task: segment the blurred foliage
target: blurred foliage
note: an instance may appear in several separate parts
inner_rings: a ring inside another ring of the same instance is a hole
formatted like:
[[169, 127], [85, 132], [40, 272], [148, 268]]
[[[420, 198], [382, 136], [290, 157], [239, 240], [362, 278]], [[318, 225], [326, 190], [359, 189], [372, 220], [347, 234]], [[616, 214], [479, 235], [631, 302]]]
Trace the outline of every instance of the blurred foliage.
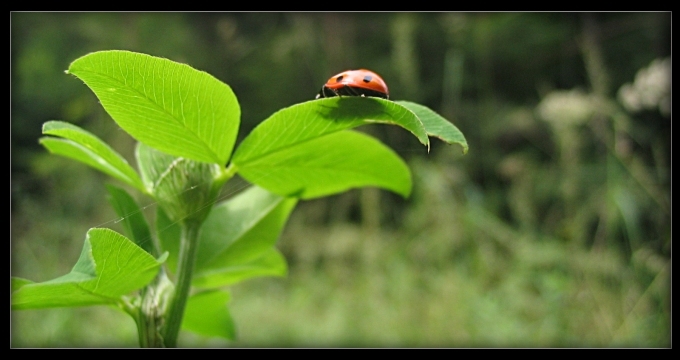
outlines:
[[[230, 343], [188, 335], [181, 346], [289, 346], [670, 347], [670, 250], [671, 246], [670, 163], [670, 12], [620, 13], [11, 13], [11, 275], [40, 281], [66, 274], [78, 256], [86, 230], [95, 226], [117, 227], [115, 214], [105, 201], [104, 176], [74, 162], [50, 155], [38, 145], [41, 124], [51, 119], [72, 122], [98, 135], [133, 163], [133, 140], [111, 121], [86, 86], [63, 72], [71, 61], [91, 51], [110, 49], [134, 50], [183, 62], [209, 73], [233, 87], [242, 107], [240, 138], [278, 109], [312, 99], [329, 76], [349, 68], [367, 68], [379, 72], [388, 83], [392, 99], [416, 101], [436, 110], [459, 126], [471, 146], [468, 155], [435, 141], [428, 155], [407, 132], [395, 127], [370, 127], [366, 129], [408, 160], [414, 176], [414, 192], [409, 201], [375, 189], [354, 190], [341, 195], [299, 203], [279, 244], [291, 267], [287, 279], [259, 279], [233, 287], [231, 304], [240, 340]], [[107, 307], [13, 312], [11, 344], [16, 347], [136, 346], [134, 323]], [[224, 194], [240, 191], [244, 184], [230, 184]]]

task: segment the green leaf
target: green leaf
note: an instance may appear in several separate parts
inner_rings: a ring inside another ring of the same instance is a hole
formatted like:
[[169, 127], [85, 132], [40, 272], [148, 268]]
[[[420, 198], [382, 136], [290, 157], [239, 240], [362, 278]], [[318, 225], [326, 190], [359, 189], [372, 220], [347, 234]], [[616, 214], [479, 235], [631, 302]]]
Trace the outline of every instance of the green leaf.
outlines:
[[[290, 214], [297, 203], [296, 198], [285, 198], [271, 193], [257, 186], [253, 186], [240, 194], [214, 207], [201, 228], [192, 285], [204, 287], [216, 287], [228, 285], [253, 276], [284, 276], [287, 270], [285, 260], [281, 255], [270, 255]], [[175, 271], [179, 249], [180, 229], [177, 223], [172, 221], [159, 207], [156, 218], [157, 233], [163, 250], [169, 252], [167, 266], [171, 273]]]
[[48, 121], [43, 126], [43, 134], [58, 136], [65, 139], [61, 139], [50, 137], [44, 137], [40, 139], [40, 143], [44, 146], [52, 153], [73, 159], [81, 162], [124, 182], [138, 189], [143, 192], [146, 192], [141, 180], [135, 171], [127, 162], [124, 158], [100, 139], [94, 135], [74, 125], [60, 121]]
[[171, 273], [175, 273], [178, 258], [181, 233], [181, 228], [178, 222], [172, 221], [164, 211], [158, 206], [156, 214], [156, 233], [158, 237], [162, 251], [168, 253], [168, 257], [165, 263], [167, 268]]
[[230, 87], [208, 74], [185, 65], [165, 59], [127, 51], [102, 51], [88, 54], [72, 62], [68, 71], [86, 83], [96, 95], [107, 112], [121, 127], [139, 141], [172, 155], [200, 161], [224, 165], [230, 157], [238, 131], [240, 116], [240, 108], [236, 98]]
[[20, 278], [16, 277], [12, 277], [11, 280], [11, 292], [14, 292], [25, 285], [32, 284], [33, 282], [27, 279]]
[[204, 288], [216, 288], [231, 285], [254, 277], [271, 276], [285, 276], [287, 273], [287, 266], [285, 258], [279, 251], [274, 248], [270, 248], [257, 259], [244, 263], [237, 264], [237, 263], [228, 264], [228, 266], [216, 267], [209, 269], [205, 269], [195, 276], [192, 281], [193, 286]]
[[125, 237], [111, 230], [95, 228], [88, 230], [80, 258], [70, 273], [61, 277], [41, 283], [33, 283], [23, 279], [15, 279], [12, 286], [18, 289], [12, 293], [12, 310], [73, 306], [80, 306], [104, 304], [114, 304], [119, 301], [122, 296], [139, 289], [149, 283], [155, 276], [164, 258], [156, 259]]
[[197, 251], [195, 277], [203, 271], [233, 265], [244, 264], [261, 256], [275, 244], [290, 214], [297, 203], [297, 199], [279, 196], [257, 186], [253, 186], [236, 196], [214, 207], [201, 229], [199, 244]]
[[249, 181], [283, 196], [294, 196], [306, 199], [314, 198], [342, 192], [352, 188], [366, 186], [378, 186], [395, 192], [405, 197], [410, 194], [412, 183], [409, 169], [402, 159], [392, 150], [370, 136], [353, 131], [342, 131], [291, 145], [239, 166], [239, 174]]
[[329, 134], [371, 123], [382, 123], [398, 125], [410, 131], [425, 145], [429, 146], [429, 140], [423, 124], [412, 111], [394, 102], [382, 99], [369, 97], [334, 97], [315, 100], [299, 104], [280, 110], [256, 127], [241, 143], [234, 154], [233, 162], [239, 169], [262, 158]]
[[192, 295], [188, 300], [182, 322], [182, 328], [205, 336], [221, 337], [231, 340], [235, 339], [236, 334], [234, 322], [227, 308], [227, 304], [230, 299], [230, 293], [222, 291], [207, 291]]
[[428, 136], [436, 137], [450, 144], [456, 143], [462, 146], [464, 155], [468, 150], [468, 145], [464, 136], [456, 126], [432, 110], [425, 106], [411, 102], [405, 101], [397, 101], [395, 102], [409, 109], [418, 116], [423, 123], [427, 132]]
[[[216, 287], [225, 286], [255, 276], [284, 276], [287, 270], [285, 259], [272, 248], [276, 242], [289, 216], [298, 201], [294, 198], [285, 198], [271, 193], [257, 186], [253, 186], [235, 197], [214, 207], [201, 229], [193, 280], [193, 285], [203, 287]], [[171, 272], [175, 272], [180, 236], [180, 228], [159, 208], [157, 215], [157, 233], [163, 250], [169, 252], [167, 265]]]
[[151, 233], [148, 225], [142, 211], [132, 197], [124, 189], [111, 185], [106, 185], [109, 196], [109, 201], [117, 215], [121, 217], [121, 222], [125, 230], [126, 235], [134, 241], [139, 246], [149, 253], [155, 255]]

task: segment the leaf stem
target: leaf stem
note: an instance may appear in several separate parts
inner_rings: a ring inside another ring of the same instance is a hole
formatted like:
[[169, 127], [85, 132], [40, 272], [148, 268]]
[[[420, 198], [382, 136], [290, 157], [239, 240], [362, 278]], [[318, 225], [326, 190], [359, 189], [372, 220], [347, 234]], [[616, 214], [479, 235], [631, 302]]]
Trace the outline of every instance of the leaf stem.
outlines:
[[186, 304], [190, 291], [196, 253], [198, 245], [198, 239], [201, 223], [194, 221], [181, 222], [182, 230], [177, 268], [177, 277], [175, 290], [175, 294], [167, 314], [164, 338], [166, 347], [176, 347], [179, 332], [181, 325]]
[[227, 168], [222, 168], [221, 172], [214, 180], [216, 184], [221, 187], [225, 182], [233, 177], [238, 171], [238, 170], [237, 166], [232, 163], [230, 163]]

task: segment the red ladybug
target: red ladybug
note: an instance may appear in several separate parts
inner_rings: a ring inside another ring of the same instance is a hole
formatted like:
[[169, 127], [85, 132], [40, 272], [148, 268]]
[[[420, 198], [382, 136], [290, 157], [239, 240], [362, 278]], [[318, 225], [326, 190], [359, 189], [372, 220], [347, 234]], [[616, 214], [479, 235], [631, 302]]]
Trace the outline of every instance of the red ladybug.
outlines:
[[342, 72], [330, 78], [322, 88], [316, 98], [340, 96], [370, 96], [388, 99], [389, 95], [388, 87], [382, 78], [374, 72], [363, 69], [357, 70], [350, 70]]

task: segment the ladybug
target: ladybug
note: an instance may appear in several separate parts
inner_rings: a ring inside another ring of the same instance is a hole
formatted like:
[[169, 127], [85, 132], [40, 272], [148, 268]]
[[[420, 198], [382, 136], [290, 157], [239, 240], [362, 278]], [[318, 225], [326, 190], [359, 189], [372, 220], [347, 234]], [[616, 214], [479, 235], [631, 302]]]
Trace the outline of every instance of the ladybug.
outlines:
[[388, 87], [382, 78], [374, 72], [363, 69], [357, 70], [348, 70], [340, 73], [330, 78], [322, 88], [316, 98], [340, 96], [367, 96], [378, 97], [388, 99], [389, 95]]

